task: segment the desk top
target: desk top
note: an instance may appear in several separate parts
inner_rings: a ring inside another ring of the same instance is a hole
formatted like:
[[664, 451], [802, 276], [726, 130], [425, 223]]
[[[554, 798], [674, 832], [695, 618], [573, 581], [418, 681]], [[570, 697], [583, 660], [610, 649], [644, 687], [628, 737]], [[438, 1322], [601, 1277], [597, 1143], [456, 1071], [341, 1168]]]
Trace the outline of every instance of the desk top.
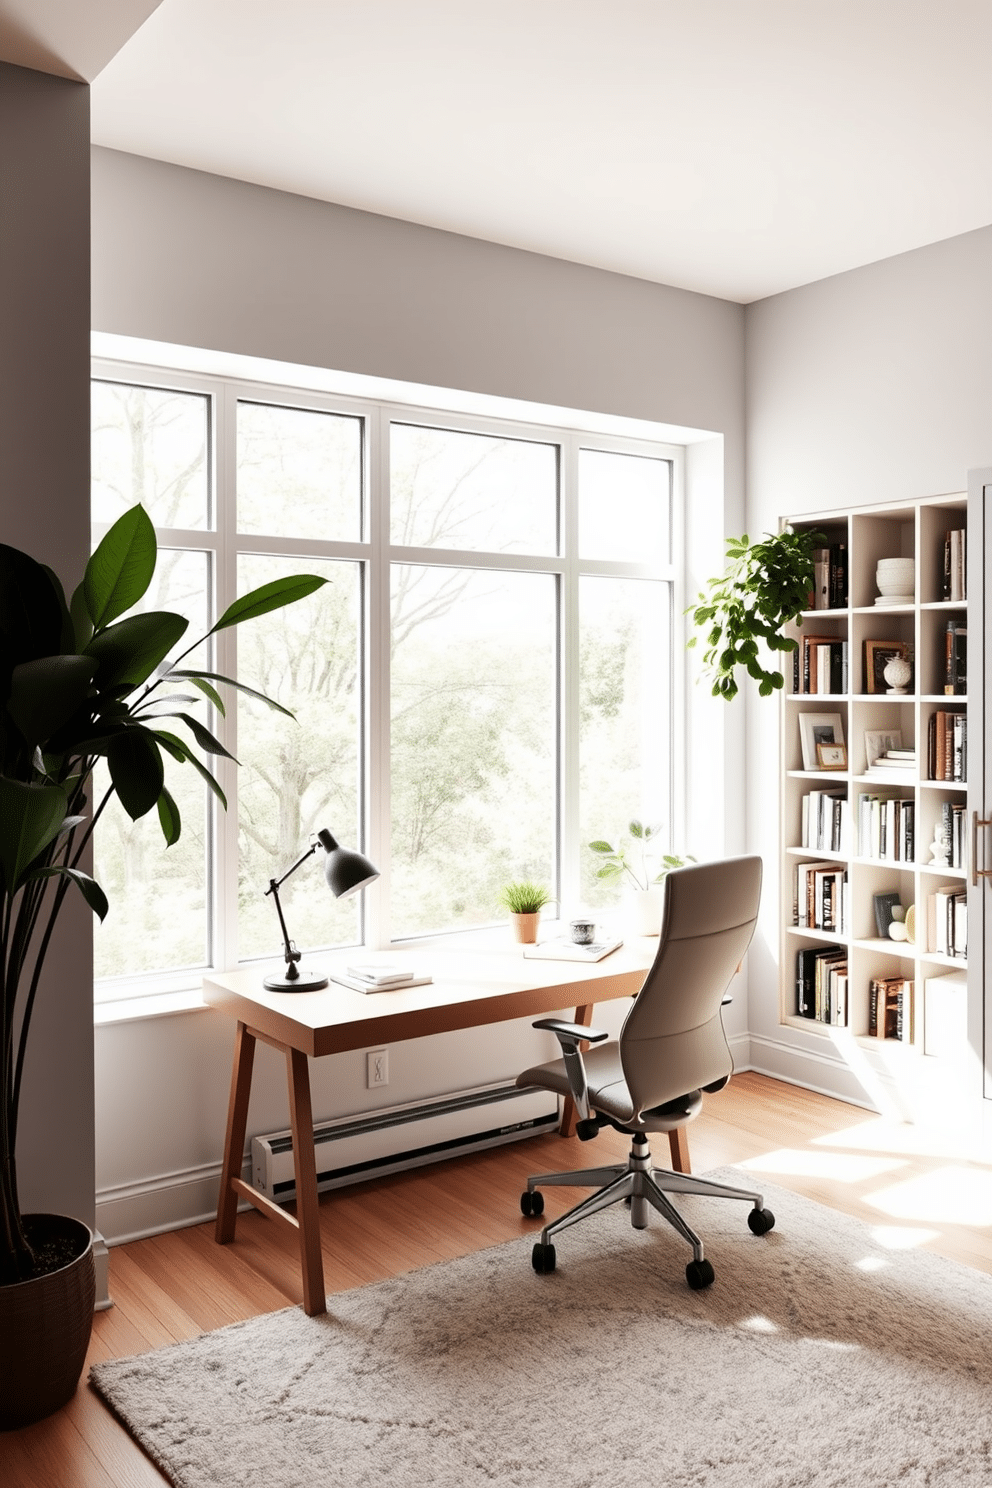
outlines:
[[635, 938], [598, 963], [524, 959], [521, 945], [503, 945], [472, 948], [436, 945], [375, 951], [330, 952], [306, 958], [328, 973], [363, 959], [395, 964], [433, 976], [430, 984], [364, 994], [332, 981], [326, 989], [302, 993], [273, 992], [262, 987], [268, 965], [205, 978], [202, 992], [207, 1003], [224, 1010], [266, 1038], [312, 1056], [316, 1056], [552, 1012], [635, 995], [659, 946], [657, 938]]

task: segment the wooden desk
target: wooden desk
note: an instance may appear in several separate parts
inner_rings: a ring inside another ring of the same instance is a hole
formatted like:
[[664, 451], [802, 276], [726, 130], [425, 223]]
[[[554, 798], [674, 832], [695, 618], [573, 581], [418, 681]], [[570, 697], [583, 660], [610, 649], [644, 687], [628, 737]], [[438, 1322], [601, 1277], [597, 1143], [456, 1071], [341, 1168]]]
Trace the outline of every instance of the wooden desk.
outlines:
[[[480, 949], [426, 948], [375, 953], [375, 959], [422, 967], [433, 976], [432, 984], [365, 995], [333, 982], [321, 991], [289, 994], [267, 991], [262, 984], [266, 967], [205, 978], [204, 1001], [235, 1016], [237, 1027], [216, 1231], [218, 1244], [234, 1240], [239, 1197], [299, 1232], [305, 1312], [312, 1315], [326, 1311], [321, 1249], [308, 1058], [381, 1045], [523, 1017], [537, 1017], [575, 1007], [575, 1021], [590, 1026], [596, 1003], [635, 995], [657, 949], [657, 939], [633, 940], [596, 965], [524, 958], [520, 946]], [[258, 1039], [285, 1054], [296, 1181], [296, 1218], [241, 1179], [255, 1045]], [[687, 1148], [682, 1131], [671, 1134], [672, 1161], [677, 1170], [688, 1171]], [[355, 951], [319, 958], [326, 971], [358, 958]], [[562, 1116], [562, 1135], [571, 1135], [575, 1125], [570, 1100]]]

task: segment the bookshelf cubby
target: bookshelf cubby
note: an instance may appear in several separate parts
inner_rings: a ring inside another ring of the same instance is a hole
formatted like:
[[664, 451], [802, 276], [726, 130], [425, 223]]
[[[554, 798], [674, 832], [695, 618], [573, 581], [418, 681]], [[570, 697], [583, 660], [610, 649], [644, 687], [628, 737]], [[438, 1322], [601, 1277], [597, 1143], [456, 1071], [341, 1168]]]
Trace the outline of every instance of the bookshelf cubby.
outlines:
[[[950, 973], [967, 974], [966, 957], [937, 948], [937, 912], [946, 928], [956, 912], [959, 940], [966, 926], [968, 866], [966, 735], [967, 692], [946, 693], [949, 620], [959, 627], [950, 644], [966, 676], [967, 600], [957, 578], [948, 599], [947, 533], [967, 528], [967, 497], [961, 493], [895, 505], [797, 516], [783, 524], [821, 534], [835, 566], [846, 570], [846, 588], [836, 580], [819, 585], [821, 607], [810, 609], [793, 632], [801, 648], [795, 668], [786, 657], [781, 739], [781, 1023], [828, 1037], [844, 1026], [856, 1040], [879, 1044], [869, 1031], [872, 980], [894, 979], [913, 984], [900, 1017], [904, 1038], [884, 1040], [885, 1046], [923, 1051], [925, 984]], [[799, 1014], [797, 953], [836, 947], [847, 954], [847, 983], [840, 990], [842, 1014], [823, 1006], [822, 1020]], [[841, 719], [847, 767], [810, 769], [809, 741], [830, 717]], [[878, 605], [877, 567], [881, 559], [914, 559], [916, 583], [912, 594]], [[897, 893], [901, 911], [914, 907], [913, 936], [897, 940], [878, 934], [874, 896]], [[815, 892], [826, 895], [831, 915], [822, 927], [801, 923], [797, 895], [809, 881], [811, 914]], [[959, 829], [960, 864], [932, 862], [931, 844], [946, 827]], [[892, 692], [881, 672], [892, 654], [904, 655], [913, 669], [905, 693]], [[873, 759], [889, 735], [892, 748], [916, 752], [887, 762]], [[943, 778], [935, 779], [937, 734]], [[813, 837], [810, 819], [815, 817], [821, 831]], [[800, 875], [803, 864], [821, 867]], [[931, 1003], [941, 990], [931, 986]]]

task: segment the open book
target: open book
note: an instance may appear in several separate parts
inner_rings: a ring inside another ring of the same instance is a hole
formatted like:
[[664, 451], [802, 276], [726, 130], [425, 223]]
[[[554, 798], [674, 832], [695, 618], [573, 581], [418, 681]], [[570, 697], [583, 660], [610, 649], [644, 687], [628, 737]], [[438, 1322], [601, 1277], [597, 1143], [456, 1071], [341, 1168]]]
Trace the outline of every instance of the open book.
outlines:
[[601, 960], [624, 944], [620, 938], [583, 945], [564, 938], [559, 938], [541, 943], [525, 946], [523, 952], [524, 958], [563, 960], [593, 963]]

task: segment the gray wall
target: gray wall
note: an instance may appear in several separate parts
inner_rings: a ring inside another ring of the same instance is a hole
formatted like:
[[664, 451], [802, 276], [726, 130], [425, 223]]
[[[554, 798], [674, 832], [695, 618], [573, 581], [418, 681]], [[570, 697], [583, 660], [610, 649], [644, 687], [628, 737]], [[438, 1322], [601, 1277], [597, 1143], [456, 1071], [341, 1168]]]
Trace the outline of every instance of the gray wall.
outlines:
[[[710, 432], [690, 450], [688, 536], [693, 576], [699, 582], [721, 562], [723, 531], [738, 530], [743, 519], [743, 309], [727, 302], [120, 153], [93, 151], [93, 327], [97, 331], [677, 425]], [[115, 1237], [204, 1214], [214, 1202], [233, 1031], [228, 1019], [203, 1011], [97, 1029], [98, 1211], [105, 1234]], [[529, 1028], [421, 1040], [392, 1052], [390, 1102], [410, 1100], [510, 1076], [543, 1053]], [[740, 850], [743, 838], [741, 715], [732, 716], [698, 689], [693, 694], [687, 755], [702, 778], [690, 831], [697, 852]], [[313, 1099], [318, 1119], [371, 1105], [361, 1053], [317, 1062]], [[269, 1131], [287, 1123], [283, 1073], [278, 1061], [260, 1059], [248, 1130]], [[746, 1024], [746, 997], [731, 1010], [739, 1032]]]
[[[0, 215], [0, 539], [52, 565], [67, 586], [78, 583], [89, 549], [89, 94], [88, 86], [0, 63], [0, 178], [3, 182], [3, 209]], [[71, 894], [51, 951], [39, 994], [26, 1067], [18, 1150], [21, 1199], [25, 1208], [68, 1212], [92, 1224], [94, 1212], [94, 1145], [91, 915], [78, 895]]]
[[[992, 463], [992, 226], [749, 305], [746, 312], [747, 522], [749, 532], [776, 531], [780, 516], [902, 500], [965, 490], [968, 469]], [[767, 855], [763, 922], [750, 959], [749, 1004], [752, 1056], [759, 1067], [861, 1099], [865, 1091], [825, 1050], [824, 1041], [778, 1028], [777, 847], [777, 709], [752, 695], [748, 700], [748, 836], [751, 847]]]

